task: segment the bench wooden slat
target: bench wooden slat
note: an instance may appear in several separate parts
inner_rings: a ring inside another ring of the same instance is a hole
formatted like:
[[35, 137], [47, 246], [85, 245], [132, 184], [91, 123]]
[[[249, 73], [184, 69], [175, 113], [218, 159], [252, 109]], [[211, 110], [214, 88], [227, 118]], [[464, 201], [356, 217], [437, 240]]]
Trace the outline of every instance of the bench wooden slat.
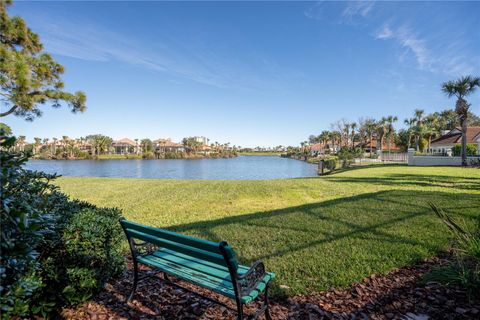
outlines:
[[[193, 262], [202, 264], [211, 267], [216, 268], [227, 271], [228, 273], [228, 268], [224, 265], [226, 264], [221, 264], [221, 265], [207, 261], [199, 260], [194, 257], [177, 252], [169, 249], [163, 248], [160, 250], [169, 254], [180, 257], [181, 258], [193, 261]], [[240, 276], [241, 275], [245, 273], [250, 269], [248, 267], [240, 265], [238, 265], [237, 272]]]
[[190, 259], [186, 259], [169, 253], [162, 250], [158, 250], [151, 255], [165, 260], [171, 262], [178, 264], [197, 272], [206, 274], [223, 280], [227, 280], [231, 285], [231, 277], [228, 268], [220, 265], [212, 264], [209, 266], [201, 263], [198, 259], [195, 261]]
[[[149, 256], [139, 257], [138, 261], [142, 263], [159, 269], [181, 279], [194, 284], [211, 290], [231, 298], [235, 297], [232, 284], [229, 277], [224, 279], [201, 272], [201, 267], [194, 264], [193, 262], [188, 266], [170, 261], [156, 255], [147, 255]], [[242, 303], [248, 303], [256, 299], [259, 294], [265, 290], [266, 283], [275, 277], [273, 273], [267, 273], [263, 280], [248, 295], [241, 297]], [[248, 269], [246, 266], [240, 266], [244, 269]], [[198, 263], [200, 266], [205, 266], [199, 263]]]
[[132, 237], [144, 241], [185, 254], [200, 259], [212, 262], [217, 264], [226, 265], [223, 256], [207, 251], [202, 250], [194, 247], [178, 243], [164, 239], [155, 237], [155, 236], [144, 233], [131, 229], [125, 229], [130, 235]]
[[168, 240], [174, 242], [197, 248], [202, 250], [207, 251], [218, 254], [221, 254], [219, 248], [219, 244], [214, 242], [202, 239], [192, 237], [176, 233], [168, 230], [150, 227], [126, 220], [122, 220], [121, 223], [128, 229], [134, 230], [156, 237]]
[[138, 261], [147, 265], [157, 268], [170, 274], [176, 277], [191, 283], [199, 286], [204, 287], [213, 291], [231, 298], [235, 298], [235, 294], [231, 285], [231, 282], [224, 282], [217, 278], [202, 274], [199, 274], [192, 270], [176, 264], [172, 263], [167, 263], [162, 259], [149, 256], [144, 257], [139, 257]]

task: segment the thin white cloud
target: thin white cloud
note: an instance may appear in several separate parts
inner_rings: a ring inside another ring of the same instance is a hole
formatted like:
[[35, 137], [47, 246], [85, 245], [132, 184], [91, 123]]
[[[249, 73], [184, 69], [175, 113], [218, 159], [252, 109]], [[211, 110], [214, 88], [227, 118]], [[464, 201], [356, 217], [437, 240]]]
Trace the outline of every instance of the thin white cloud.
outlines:
[[405, 51], [399, 56], [400, 62], [405, 62], [409, 54], [412, 55], [419, 69], [435, 73], [442, 73], [454, 76], [472, 73], [475, 62], [465, 54], [461, 54], [466, 50], [458, 50], [463, 47], [461, 41], [456, 41], [454, 45], [444, 45], [451, 39], [447, 38], [441, 39], [437, 37], [437, 42], [428, 41], [427, 37], [422, 37], [410, 27], [403, 25], [394, 30], [386, 25], [374, 34], [375, 39], [384, 40], [391, 39], [397, 42]]
[[350, 19], [356, 16], [367, 17], [368, 15], [371, 11], [375, 3], [374, 1], [349, 1], [342, 14], [344, 18]]
[[384, 25], [382, 28], [377, 31], [374, 35], [375, 39], [383, 39], [383, 40], [391, 38], [393, 36], [393, 32], [388, 25]]
[[56, 54], [89, 61], [119, 61], [154, 71], [212, 86], [223, 88], [257, 89], [267, 87], [280, 87], [276, 81], [283, 81], [288, 75], [295, 76], [295, 74], [279, 67], [274, 70], [270, 69], [265, 74], [256, 72], [249, 66], [218, 55], [205, 45], [187, 43], [183, 43], [177, 39], [166, 37], [155, 42], [147, 47], [124, 35], [107, 30], [97, 25], [67, 22], [67, 21], [55, 22], [42, 20], [36, 28], [41, 37], [47, 51]]
[[339, 23], [365, 29], [377, 40], [390, 41], [397, 44], [399, 61], [405, 65], [410, 64], [420, 70], [452, 76], [457, 76], [471, 73], [479, 69], [479, 64], [471, 50], [472, 34], [457, 34], [453, 35], [446, 25], [438, 25], [430, 29], [424, 21], [415, 25], [410, 18], [408, 24], [398, 13], [398, 5], [384, 3], [377, 5], [372, 1], [350, 1], [342, 3], [329, 1], [320, 1], [304, 12], [305, 17], [335, 23]]
[[422, 39], [415, 35], [413, 31], [407, 27], [403, 26], [399, 28], [396, 34], [396, 38], [400, 43], [403, 47], [412, 52], [420, 68], [432, 71], [432, 58], [430, 53], [426, 45], [426, 40]]

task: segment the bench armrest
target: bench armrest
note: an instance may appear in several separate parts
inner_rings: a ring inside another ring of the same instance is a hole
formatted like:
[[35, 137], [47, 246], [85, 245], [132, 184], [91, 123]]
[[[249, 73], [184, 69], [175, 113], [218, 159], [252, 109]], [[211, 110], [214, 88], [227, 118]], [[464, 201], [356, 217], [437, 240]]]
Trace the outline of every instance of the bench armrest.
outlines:
[[159, 247], [149, 242], [143, 241], [138, 242], [138, 241], [132, 238], [131, 241], [130, 245], [133, 246], [133, 251], [135, 254], [135, 256], [141, 256], [148, 255], [152, 254], [159, 249]]
[[259, 282], [261, 282], [266, 274], [265, 267], [262, 261], [259, 260], [254, 263], [247, 272], [237, 277], [241, 292], [242, 296], [247, 295], [254, 289], [255, 289]]

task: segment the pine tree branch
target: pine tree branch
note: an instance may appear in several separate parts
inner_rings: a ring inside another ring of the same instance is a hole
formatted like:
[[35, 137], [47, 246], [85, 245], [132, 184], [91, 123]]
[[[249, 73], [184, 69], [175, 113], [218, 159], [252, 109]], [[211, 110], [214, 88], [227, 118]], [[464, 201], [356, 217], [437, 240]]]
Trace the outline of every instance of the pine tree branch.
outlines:
[[11, 109], [5, 112], [0, 113], [0, 117], [4, 117], [14, 112], [18, 107], [18, 105], [14, 105]]

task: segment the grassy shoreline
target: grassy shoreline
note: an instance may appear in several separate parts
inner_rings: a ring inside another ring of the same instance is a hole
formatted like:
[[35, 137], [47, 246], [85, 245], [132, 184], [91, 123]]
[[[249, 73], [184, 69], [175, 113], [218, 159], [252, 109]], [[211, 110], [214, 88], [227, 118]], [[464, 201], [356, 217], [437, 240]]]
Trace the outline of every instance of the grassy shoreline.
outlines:
[[279, 152], [239, 152], [238, 155], [241, 156], [279, 156], [283, 153]]
[[[268, 269], [279, 274], [274, 289], [277, 294], [282, 291], [287, 294], [305, 294], [334, 287], [344, 287], [375, 272], [385, 272], [430, 256], [447, 247], [449, 240], [448, 232], [430, 211], [427, 202], [433, 201], [455, 217], [461, 217], [467, 226], [479, 216], [480, 198], [480, 171], [476, 169], [437, 167], [373, 166], [349, 170], [324, 177], [261, 181], [172, 180], [62, 177], [57, 182], [63, 191], [72, 196], [102, 206], [114, 206], [122, 209], [126, 218], [150, 225], [161, 227], [215, 241], [226, 240], [234, 246], [242, 263], [249, 264], [258, 259], [264, 260]], [[285, 290], [278, 289], [280, 285], [288, 286]]]

